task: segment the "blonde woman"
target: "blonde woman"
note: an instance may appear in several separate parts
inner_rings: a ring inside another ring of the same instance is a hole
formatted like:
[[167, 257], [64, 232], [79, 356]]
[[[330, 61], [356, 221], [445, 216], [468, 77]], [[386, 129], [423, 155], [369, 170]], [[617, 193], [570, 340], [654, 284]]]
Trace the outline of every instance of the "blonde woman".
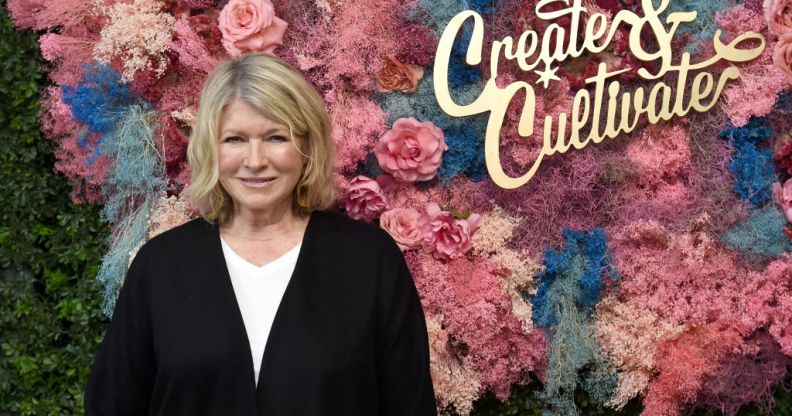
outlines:
[[434, 415], [437, 411], [430, 376], [426, 325], [417, 292], [400, 250], [387, 232], [327, 211], [333, 203], [336, 191], [332, 176], [334, 161], [330, 119], [318, 94], [295, 68], [269, 55], [251, 54], [220, 64], [207, 79], [201, 97], [201, 105], [187, 153], [193, 176], [189, 192], [201, 211], [201, 217], [151, 239], [139, 250], [128, 271], [112, 320], [94, 364], [85, 395], [86, 415]]

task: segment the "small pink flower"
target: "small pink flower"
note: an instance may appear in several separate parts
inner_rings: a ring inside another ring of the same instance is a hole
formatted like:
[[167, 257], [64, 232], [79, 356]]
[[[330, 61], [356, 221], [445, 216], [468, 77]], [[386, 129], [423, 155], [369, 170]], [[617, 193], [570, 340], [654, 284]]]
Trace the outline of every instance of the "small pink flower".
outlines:
[[788, 222], [792, 222], [792, 179], [788, 179], [782, 187], [779, 182], [773, 183], [773, 193], [775, 201], [781, 208]]
[[382, 169], [398, 180], [404, 182], [425, 181], [433, 178], [442, 161], [442, 154], [448, 148], [445, 142], [443, 131], [430, 122], [420, 122], [413, 118], [401, 118], [396, 121], [375, 146], [374, 152]]
[[359, 175], [351, 180], [347, 186], [341, 204], [346, 210], [349, 216], [355, 219], [370, 221], [376, 218], [385, 210], [389, 207], [389, 202], [381, 186], [377, 181], [362, 175]]
[[380, 218], [380, 226], [391, 235], [402, 250], [417, 248], [421, 246], [422, 242], [422, 235], [421, 230], [418, 225], [418, 220], [420, 216], [419, 212], [410, 208], [396, 208], [383, 212]]
[[268, 0], [231, 0], [221, 11], [219, 17], [219, 28], [223, 36], [222, 43], [230, 55], [236, 57], [247, 51], [257, 51], [271, 54], [277, 46], [283, 45], [283, 39], [287, 26], [286, 22], [275, 16], [273, 4]]
[[472, 248], [470, 238], [478, 227], [481, 220], [481, 215], [473, 214], [466, 219], [457, 219], [446, 211], [442, 211], [437, 203], [429, 203], [426, 208], [427, 212], [418, 219], [418, 224], [423, 235], [422, 243], [424, 250], [433, 254], [436, 258], [448, 260], [458, 258], [466, 254]]
[[785, 32], [792, 30], [792, 0], [764, 0], [763, 7], [764, 16], [767, 22], [768, 27], [771, 33], [779, 36]]
[[779, 36], [779, 39], [775, 46], [773, 57], [773, 64], [784, 72], [787, 76], [788, 81], [792, 82], [792, 29]]

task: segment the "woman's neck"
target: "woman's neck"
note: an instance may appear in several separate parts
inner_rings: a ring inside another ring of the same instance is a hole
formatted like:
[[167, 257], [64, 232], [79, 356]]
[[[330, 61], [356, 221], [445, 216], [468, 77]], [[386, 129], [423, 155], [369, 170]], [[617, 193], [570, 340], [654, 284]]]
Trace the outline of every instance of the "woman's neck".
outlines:
[[294, 214], [290, 209], [279, 214], [261, 215], [256, 215], [252, 213], [234, 215], [231, 220], [226, 224], [221, 224], [221, 233], [225, 236], [229, 236], [237, 239], [263, 241], [281, 238], [287, 238], [291, 236], [302, 235], [308, 223], [309, 216], [302, 217]]

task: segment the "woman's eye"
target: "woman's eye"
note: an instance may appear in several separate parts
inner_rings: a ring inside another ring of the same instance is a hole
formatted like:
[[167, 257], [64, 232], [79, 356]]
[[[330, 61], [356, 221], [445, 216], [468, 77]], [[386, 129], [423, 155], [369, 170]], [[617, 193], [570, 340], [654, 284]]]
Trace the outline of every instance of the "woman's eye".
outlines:
[[286, 137], [278, 135], [274, 135], [269, 138], [270, 141], [283, 142], [288, 141], [288, 139]]
[[237, 136], [230, 136], [226, 138], [225, 138], [224, 142], [231, 143], [242, 141], [242, 138], [241, 138]]

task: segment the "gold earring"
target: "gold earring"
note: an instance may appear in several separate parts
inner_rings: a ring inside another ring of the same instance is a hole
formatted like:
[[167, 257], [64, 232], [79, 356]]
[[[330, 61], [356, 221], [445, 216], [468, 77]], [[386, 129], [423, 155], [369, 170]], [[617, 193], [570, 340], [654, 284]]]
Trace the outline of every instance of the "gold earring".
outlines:
[[303, 194], [304, 185], [301, 180], [297, 185], [296, 188], [296, 201], [299, 206], [305, 209], [309, 208], [308, 207], [308, 202], [304, 195]]

